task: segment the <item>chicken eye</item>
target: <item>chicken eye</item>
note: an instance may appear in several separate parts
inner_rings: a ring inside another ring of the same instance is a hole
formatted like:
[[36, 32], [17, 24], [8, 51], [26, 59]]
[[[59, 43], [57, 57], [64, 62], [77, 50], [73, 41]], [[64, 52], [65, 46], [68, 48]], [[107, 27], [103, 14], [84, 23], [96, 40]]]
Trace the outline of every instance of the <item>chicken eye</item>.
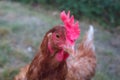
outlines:
[[59, 38], [61, 37], [57, 34], [56, 37]]

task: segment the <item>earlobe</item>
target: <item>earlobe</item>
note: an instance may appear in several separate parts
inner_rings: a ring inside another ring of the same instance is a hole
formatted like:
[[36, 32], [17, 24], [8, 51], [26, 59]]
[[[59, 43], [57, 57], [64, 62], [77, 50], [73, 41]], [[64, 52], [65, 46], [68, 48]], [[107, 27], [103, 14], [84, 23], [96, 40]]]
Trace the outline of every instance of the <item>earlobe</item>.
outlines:
[[47, 35], [48, 39], [52, 34], [53, 33], [50, 33]]

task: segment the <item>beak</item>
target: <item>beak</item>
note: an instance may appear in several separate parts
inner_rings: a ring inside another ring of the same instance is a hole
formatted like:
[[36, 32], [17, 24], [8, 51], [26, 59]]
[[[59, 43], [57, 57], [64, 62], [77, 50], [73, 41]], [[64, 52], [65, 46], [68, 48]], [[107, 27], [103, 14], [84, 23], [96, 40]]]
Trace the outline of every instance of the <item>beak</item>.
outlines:
[[72, 55], [70, 54], [74, 54], [74, 45], [68, 45], [68, 44], [64, 46], [64, 52], [65, 50], [68, 54]]

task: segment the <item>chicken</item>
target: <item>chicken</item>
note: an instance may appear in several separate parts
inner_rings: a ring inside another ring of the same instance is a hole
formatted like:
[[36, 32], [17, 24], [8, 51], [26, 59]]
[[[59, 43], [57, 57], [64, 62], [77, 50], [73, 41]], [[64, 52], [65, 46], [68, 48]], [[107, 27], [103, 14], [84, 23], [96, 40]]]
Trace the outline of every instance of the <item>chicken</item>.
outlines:
[[30, 64], [29, 64], [20, 70], [20, 72], [15, 78], [15, 80], [91, 80], [95, 73], [96, 63], [96, 59], [93, 42], [93, 34], [94, 30], [92, 26], [91, 26], [89, 31], [86, 34], [84, 38], [80, 44], [79, 42], [78, 48], [74, 49], [75, 43], [75, 42], [78, 38], [80, 33], [78, 22], [74, 23], [74, 16], [70, 17], [70, 12], [67, 13], [69, 14], [65, 14], [65, 11], [63, 11], [60, 16], [64, 24], [65, 25], [59, 25], [53, 28], [47, 32], [41, 44], [40, 48], [38, 52]]
[[22, 69], [21, 70], [19, 74], [15, 77], [15, 80], [65, 80], [65, 78], [67, 74], [68, 70], [67, 71], [66, 59], [67, 59], [69, 55], [68, 53], [63, 50], [64, 46], [69, 45], [66, 41], [66, 30], [64, 26], [58, 25], [60, 26], [56, 26], [47, 32], [43, 40], [39, 50], [38, 52], [30, 64], [31, 65], [28, 65]]
[[[91, 26], [89, 30], [84, 37], [81, 43], [79, 43], [78, 48], [75, 50], [74, 51], [68, 48], [67, 47], [65, 51], [69, 51], [67, 52], [71, 53], [72, 57], [71, 55], [67, 60], [67, 67], [68, 71], [67, 72], [67, 77], [66, 75], [65, 80], [92, 80], [90, 79], [94, 76], [96, 67], [96, 59], [94, 47], [93, 42], [93, 27]], [[15, 78], [15, 80], [26, 80], [25, 77], [26, 73], [28, 70], [29, 65], [26, 66], [20, 70], [20, 74], [18, 74]], [[48, 79], [46, 80], [50, 80], [52, 79]], [[58, 80], [60, 79], [55, 79]], [[60, 72], [59, 74], [61, 74]], [[61, 80], [63, 80], [62, 78]]]

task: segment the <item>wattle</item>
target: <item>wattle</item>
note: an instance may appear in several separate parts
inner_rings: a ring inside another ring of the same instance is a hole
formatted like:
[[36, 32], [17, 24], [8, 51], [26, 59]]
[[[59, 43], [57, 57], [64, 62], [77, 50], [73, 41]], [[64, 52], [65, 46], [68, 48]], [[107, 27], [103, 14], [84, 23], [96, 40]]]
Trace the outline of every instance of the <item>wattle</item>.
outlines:
[[59, 62], [63, 61], [67, 59], [69, 55], [68, 53], [62, 50], [60, 51], [56, 54], [56, 58]]

